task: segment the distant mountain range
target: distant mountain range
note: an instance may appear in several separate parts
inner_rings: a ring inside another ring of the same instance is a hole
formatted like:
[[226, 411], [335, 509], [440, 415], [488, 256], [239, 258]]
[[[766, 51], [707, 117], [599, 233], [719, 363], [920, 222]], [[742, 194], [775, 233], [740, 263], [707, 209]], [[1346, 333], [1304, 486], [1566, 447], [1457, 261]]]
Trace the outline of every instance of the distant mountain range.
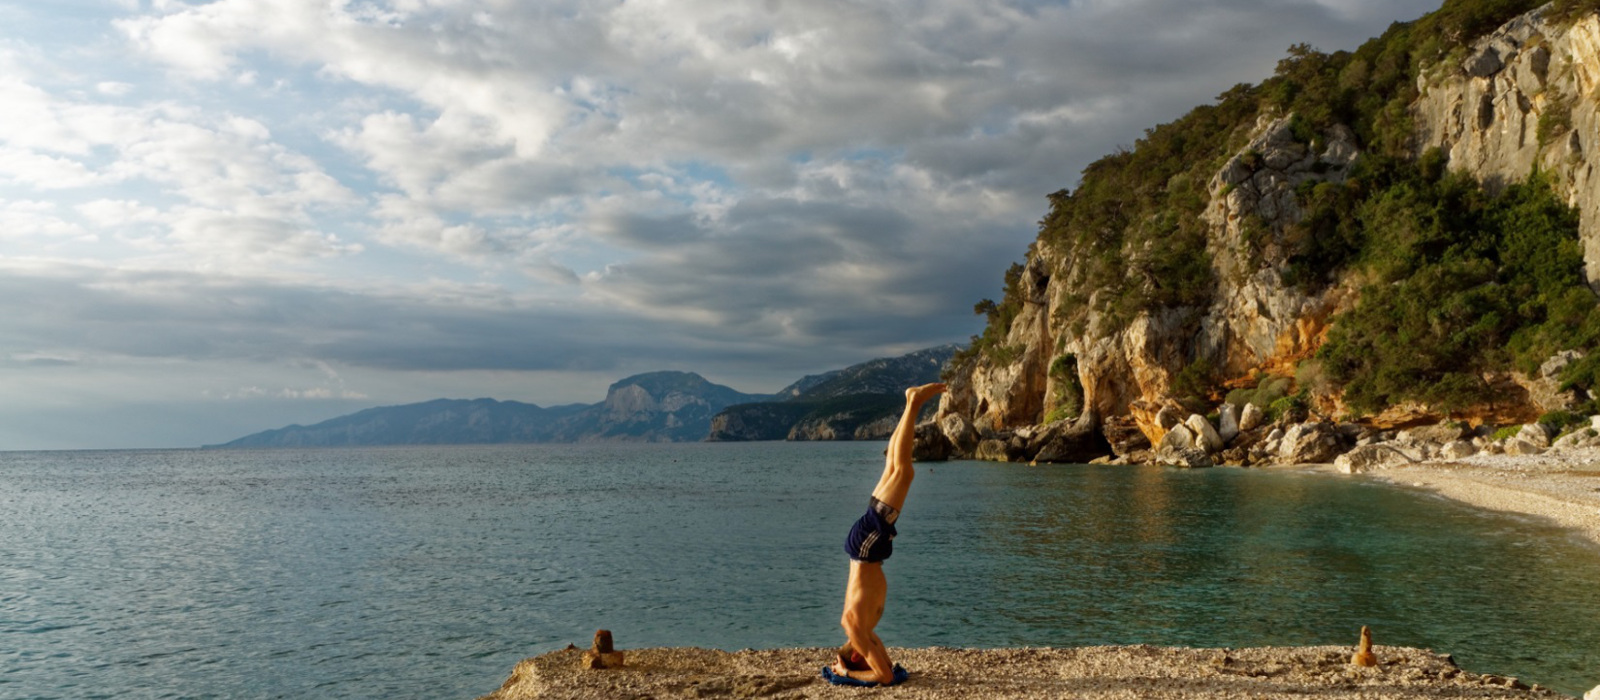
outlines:
[[666, 371], [635, 375], [612, 384], [603, 403], [546, 407], [516, 401], [439, 399], [415, 404], [372, 408], [307, 426], [294, 425], [252, 434], [211, 448], [327, 447], [400, 445], [618, 441], [645, 442], [787, 439], [866, 439], [886, 436], [898, 415], [906, 386], [933, 381], [958, 346], [948, 345], [894, 358], [877, 359], [837, 371], [804, 377], [773, 395], [747, 394], [710, 382], [696, 373]]
[[936, 381], [945, 365], [960, 347], [948, 344], [895, 358], [881, 358], [824, 374], [806, 377], [780, 392], [781, 400], [755, 402], [727, 407], [712, 419], [707, 439], [714, 441], [773, 440], [831, 440], [880, 439], [889, 436], [898, 420], [906, 387]]

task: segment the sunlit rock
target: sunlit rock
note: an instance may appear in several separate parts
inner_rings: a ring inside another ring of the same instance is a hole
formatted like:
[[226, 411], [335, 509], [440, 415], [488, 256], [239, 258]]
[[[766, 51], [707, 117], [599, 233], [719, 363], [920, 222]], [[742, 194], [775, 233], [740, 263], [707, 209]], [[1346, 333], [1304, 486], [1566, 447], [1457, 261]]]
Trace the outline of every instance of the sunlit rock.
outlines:
[[1384, 444], [1378, 444], [1357, 447], [1335, 458], [1334, 465], [1341, 472], [1348, 474], [1358, 474], [1371, 472], [1399, 464], [1405, 464], [1414, 461], [1394, 447]]
[[1517, 434], [1516, 438], [1532, 444], [1542, 449], [1549, 447], [1553, 432], [1546, 426], [1538, 423], [1525, 424]]
[[1247, 431], [1255, 429], [1263, 424], [1265, 420], [1265, 415], [1261, 409], [1252, 403], [1246, 403], [1242, 410], [1239, 425], [1240, 431]]
[[1278, 449], [1279, 461], [1289, 464], [1330, 462], [1339, 452], [1340, 439], [1333, 427], [1324, 422], [1308, 422], [1291, 426], [1285, 432]]
[[1457, 440], [1449, 443], [1440, 448], [1439, 455], [1441, 458], [1455, 460], [1471, 456], [1478, 451], [1471, 442], [1464, 440]]
[[1230, 444], [1239, 433], [1240, 429], [1237, 413], [1237, 407], [1231, 403], [1224, 403], [1219, 410], [1218, 434], [1224, 445]]
[[1504, 446], [1504, 450], [1505, 454], [1514, 455], [1538, 455], [1544, 452], [1543, 448], [1519, 437], [1507, 440]]
[[1194, 447], [1204, 450], [1207, 454], [1217, 452], [1222, 449], [1224, 441], [1205, 417], [1197, 414], [1191, 414], [1184, 423], [1194, 435]]

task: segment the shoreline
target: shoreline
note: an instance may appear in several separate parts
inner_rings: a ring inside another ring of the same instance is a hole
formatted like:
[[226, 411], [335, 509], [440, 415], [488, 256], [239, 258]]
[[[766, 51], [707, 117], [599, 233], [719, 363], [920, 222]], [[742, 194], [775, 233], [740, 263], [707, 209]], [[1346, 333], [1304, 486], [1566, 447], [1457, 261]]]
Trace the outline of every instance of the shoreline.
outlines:
[[1568, 530], [1600, 549], [1600, 450], [1590, 449], [1556, 450], [1539, 455], [1479, 455], [1451, 461], [1432, 461], [1398, 465], [1370, 472], [1365, 475], [1394, 485], [1423, 489], [1452, 500], [1482, 509], [1543, 519]]
[[896, 687], [873, 689], [833, 686], [819, 677], [820, 668], [832, 658], [832, 648], [792, 648], [731, 652], [694, 648], [655, 648], [627, 650], [624, 667], [590, 670], [581, 664], [582, 651], [571, 647], [520, 661], [503, 687], [478, 700], [626, 700], [723, 697], [799, 700], [877, 697], [928, 700], [967, 698], [1034, 700], [1061, 698], [1196, 698], [1200, 699], [1302, 697], [1373, 700], [1395, 698], [1556, 698], [1567, 696], [1508, 677], [1474, 673], [1457, 668], [1449, 656], [1422, 649], [1376, 645], [1378, 667], [1364, 668], [1349, 664], [1355, 646], [1271, 647], [1233, 649], [1202, 649], [1138, 645], [1067, 648], [955, 649], [951, 648], [891, 648], [891, 655], [912, 672], [910, 680]]

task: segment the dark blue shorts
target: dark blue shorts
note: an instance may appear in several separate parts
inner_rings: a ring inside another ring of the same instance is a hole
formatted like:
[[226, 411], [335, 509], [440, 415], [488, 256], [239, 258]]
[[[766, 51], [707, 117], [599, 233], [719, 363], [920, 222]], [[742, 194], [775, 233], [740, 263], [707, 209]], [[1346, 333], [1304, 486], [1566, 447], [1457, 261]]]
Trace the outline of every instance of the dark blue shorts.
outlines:
[[844, 549], [852, 560], [871, 563], [882, 562], [892, 555], [892, 541], [897, 532], [894, 524], [898, 516], [898, 510], [873, 497], [869, 501], [869, 506], [865, 514], [854, 523], [845, 541]]

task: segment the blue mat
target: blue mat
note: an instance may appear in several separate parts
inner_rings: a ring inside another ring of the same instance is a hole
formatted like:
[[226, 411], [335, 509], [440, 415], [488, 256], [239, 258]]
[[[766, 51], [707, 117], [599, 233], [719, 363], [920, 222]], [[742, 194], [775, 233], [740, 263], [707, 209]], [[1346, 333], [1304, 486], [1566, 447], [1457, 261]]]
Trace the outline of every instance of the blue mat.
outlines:
[[[878, 687], [880, 683], [872, 681], [865, 681], [837, 675], [827, 665], [821, 668], [821, 677], [836, 685], [841, 685], [865, 687]], [[894, 668], [894, 681], [881, 685], [891, 686], [899, 684], [909, 679], [909, 672], [897, 663]]]

